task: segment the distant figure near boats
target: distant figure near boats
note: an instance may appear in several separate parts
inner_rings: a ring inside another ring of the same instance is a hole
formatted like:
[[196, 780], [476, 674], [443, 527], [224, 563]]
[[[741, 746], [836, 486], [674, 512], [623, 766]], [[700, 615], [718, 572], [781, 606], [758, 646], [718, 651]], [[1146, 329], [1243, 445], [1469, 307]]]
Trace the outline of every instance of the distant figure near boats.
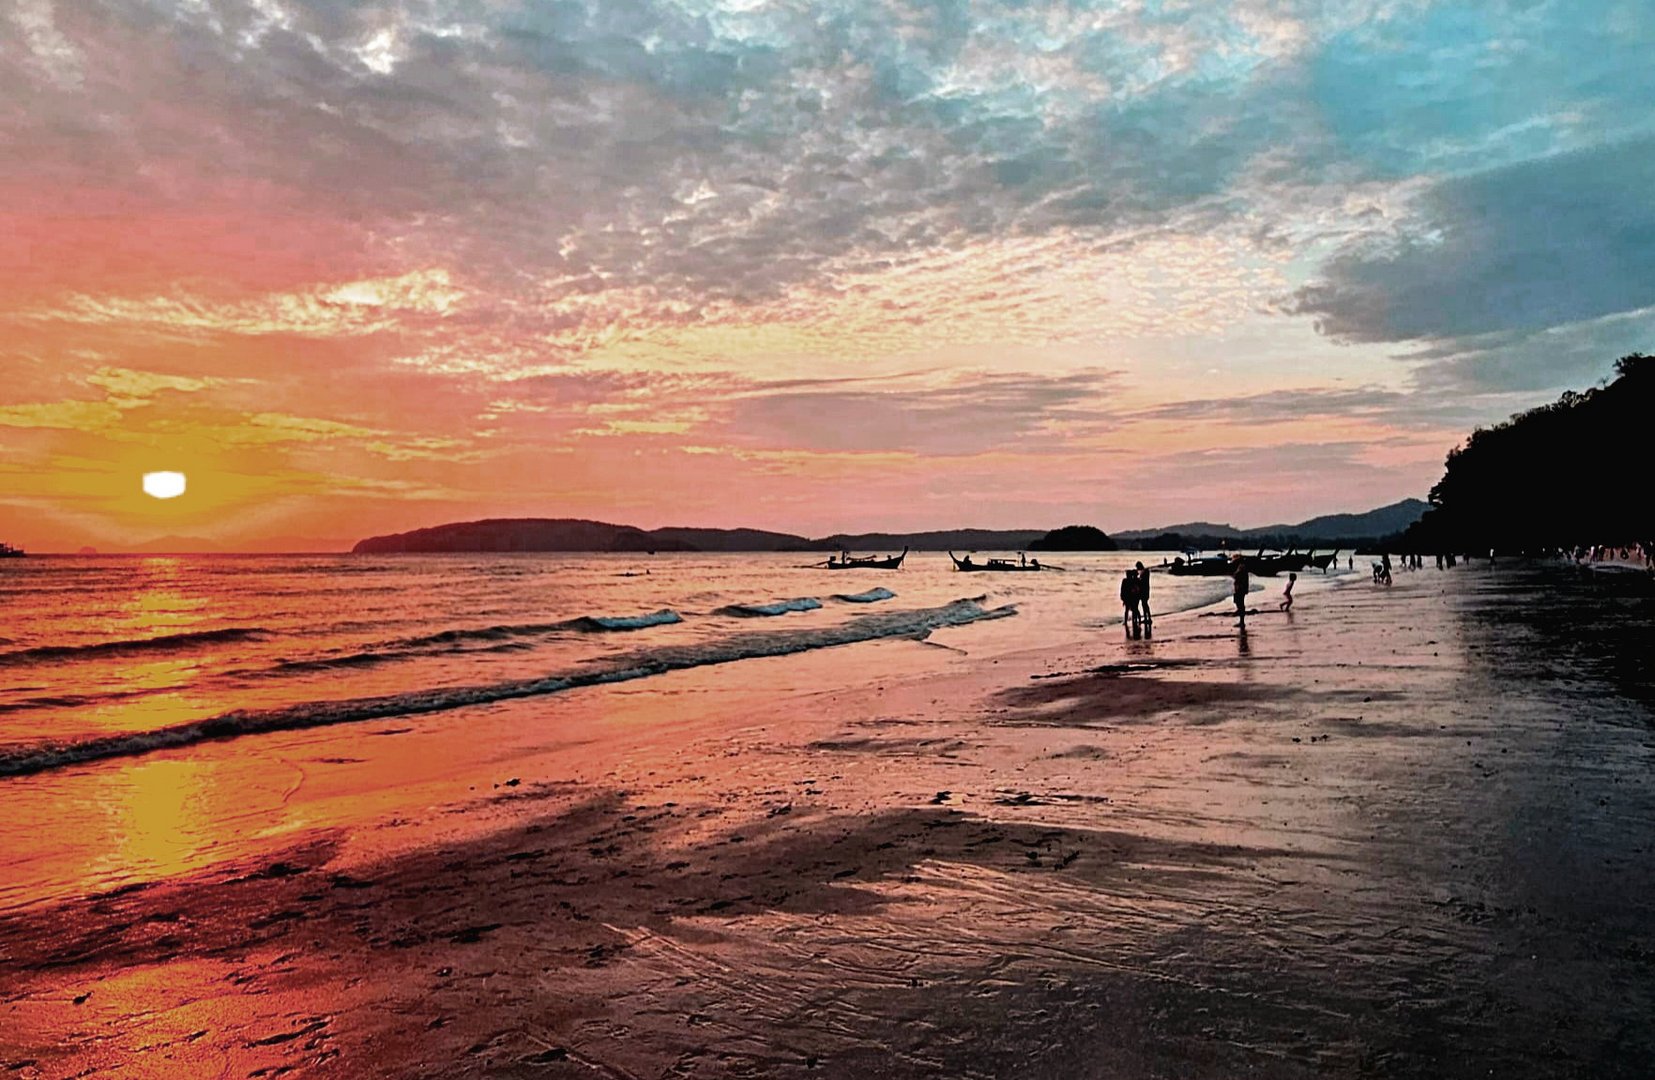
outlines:
[[1280, 604], [1280, 610], [1283, 612], [1290, 612], [1293, 604], [1293, 589], [1296, 583], [1297, 576], [1296, 573], [1290, 573], [1289, 578], [1284, 591], [1283, 598]]
[[1233, 581], [1234, 579], [1233, 596], [1241, 629], [1245, 631], [1245, 625], [1247, 596], [1250, 586], [1250, 579], [1247, 561], [1243, 556], [1237, 555], [1234, 559]]

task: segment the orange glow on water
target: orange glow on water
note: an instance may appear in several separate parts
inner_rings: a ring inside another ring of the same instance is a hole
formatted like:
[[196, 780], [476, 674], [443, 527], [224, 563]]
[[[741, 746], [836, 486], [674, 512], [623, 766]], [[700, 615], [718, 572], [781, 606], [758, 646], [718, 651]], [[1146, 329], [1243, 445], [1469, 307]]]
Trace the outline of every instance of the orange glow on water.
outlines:
[[205, 832], [213, 826], [203, 804], [210, 802], [202, 766], [182, 761], [157, 760], [138, 764], [126, 770], [121, 784], [107, 787], [104, 809], [108, 817], [111, 846], [106, 857], [110, 869], [117, 869], [124, 875], [137, 871], [144, 875], [168, 876], [197, 866]]

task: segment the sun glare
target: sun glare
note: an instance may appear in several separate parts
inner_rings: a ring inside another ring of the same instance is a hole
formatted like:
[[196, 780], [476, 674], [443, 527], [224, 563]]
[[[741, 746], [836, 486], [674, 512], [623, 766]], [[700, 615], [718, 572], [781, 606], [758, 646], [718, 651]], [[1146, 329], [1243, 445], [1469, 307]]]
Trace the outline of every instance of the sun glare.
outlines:
[[186, 476], [179, 472], [164, 471], [144, 474], [142, 485], [146, 494], [157, 499], [171, 499], [183, 495], [186, 490]]

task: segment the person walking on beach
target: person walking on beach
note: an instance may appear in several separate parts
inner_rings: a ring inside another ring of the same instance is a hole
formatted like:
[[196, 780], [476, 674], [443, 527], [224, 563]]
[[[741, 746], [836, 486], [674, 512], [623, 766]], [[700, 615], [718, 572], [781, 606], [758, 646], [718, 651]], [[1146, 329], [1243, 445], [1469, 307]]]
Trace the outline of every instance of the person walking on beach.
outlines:
[[1245, 630], [1246, 600], [1250, 585], [1250, 579], [1245, 558], [1237, 554], [1235, 558], [1234, 577], [1234, 599], [1241, 628]]
[[1290, 612], [1293, 604], [1293, 589], [1296, 582], [1296, 572], [1290, 572], [1288, 581], [1286, 585], [1280, 607], [1281, 612]]
[[1139, 606], [1140, 586], [1137, 571], [1129, 568], [1123, 576], [1120, 588], [1120, 596], [1123, 606], [1123, 625], [1127, 627], [1129, 633], [1139, 627]]
[[1137, 587], [1138, 602], [1142, 612], [1142, 620], [1146, 627], [1152, 622], [1152, 616], [1150, 606], [1150, 574], [1141, 561], [1136, 563]]

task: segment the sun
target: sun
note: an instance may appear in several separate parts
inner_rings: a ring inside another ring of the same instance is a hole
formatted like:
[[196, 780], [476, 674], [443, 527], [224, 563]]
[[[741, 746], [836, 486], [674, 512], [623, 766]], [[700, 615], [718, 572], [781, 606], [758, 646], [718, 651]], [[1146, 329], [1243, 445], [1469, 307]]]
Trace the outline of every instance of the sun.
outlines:
[[184, 495], [187, 484], [185, 473], [170, 471], [144, 473], [142, 483], [143, 491], [148, 495], [157, 499], [171, 499]]

